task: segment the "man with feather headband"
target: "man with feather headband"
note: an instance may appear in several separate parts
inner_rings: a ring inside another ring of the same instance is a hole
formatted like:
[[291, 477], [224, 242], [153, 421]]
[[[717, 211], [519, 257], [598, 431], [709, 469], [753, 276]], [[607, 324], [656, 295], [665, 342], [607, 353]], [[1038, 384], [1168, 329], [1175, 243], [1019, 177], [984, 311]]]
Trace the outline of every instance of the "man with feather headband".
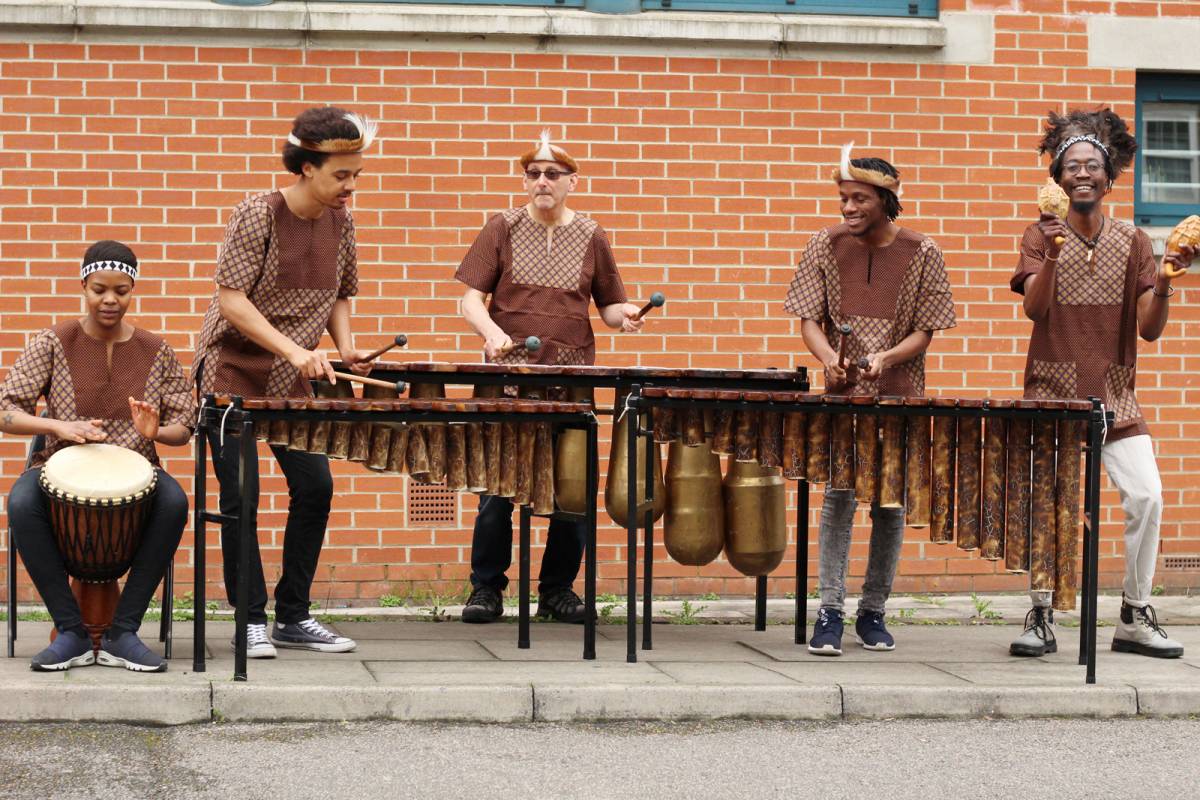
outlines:
[[[455, 274], [466, 287], [460, 306], [464, 319], [482, 339], [485, 360], [508, 364], [592, 365], [596, 357], [590, 315], [590, 304], [594, 302], [602, 320], [609, 328], [636, 333], [645, 322], [637, 318], [638, 307], [628, 301], [606, 233], [593, 219], [569, 208], [566, 201], [578, 182], [578, 163], [564, 148], [551, 143], [549, 131], [543, 131], [539, 142], [519, 159], [529, 203], [493, 216], [478, 235]], [[504, 497], [483, 496], [474, 529], [470, 577], [473, 589], [463, 612], [463, 622], [490, 623], [503, 616], [502, 597], [512, 556], [512, 503]], [[583, 523], [551, 520], [540, 570], [538, 616], [576, 624], [585, 621], [585, 605], [572, 588], [584, 550], [586, 527]], [[543, 345], [533, 353], [519, 343], [529, 336], [537, 336]]]
[[[1049, 173], [1070, 200], [1065, 218], [1047, 211], [1023, 233], [1018, 264], [1010, 283], [1012, 290], [1024, 296], [1023, 311], [1034, 322], [1024, 379], [1025, 397], [1039, 399], [1100, 397], [1115, 416], [1100, 454], [1106, 471], [1120, 493], [1125, 515], [1126, 565], [1120, 621], [1114, 633], [1112, 650], [1166, 658], [1182, 656], [1183, 646], [1169, 638], [1158, 622], [1150, 601], [1163, 505], [1161, 482], [1149, 433], [1134, 393], [1138, 336], [1149, 342], [1158, 339], [1167, 323], [1172, 277], [1189, 266], [1196, 250], [1187, 245], [1156, 263], [1149, 238], [1141, 229], [1104, 215], [1103, 201], [1119, 175], [1132, 161], [1138, 146], [1123, 119], [1108, 109], [1096, 111], [1073, 110], [1064, 116], [1050, 112], [1038, 152], [1051, 154]], [[1035, 591], [1023, 634], [1009, 646], [1012, 655], [1037, 656], [1058, 650], [1051, 625], [1051, 592]]]
[[[839, 190], [843, 223], [820, 231], [807, 244], [785, 301], [785, 310], [802, 318], [802, 335], [809, 351], [823, 364], [826, 394], [923, 396], [924, 392], [924, 356], [935, 331], [955, 326], [954, 307], [942, 253], [932, 238], [894, 224], [901, 212], [899, 172], [888, 162], [878, 158], [850, 158], [852, 143], [843, 147], [841, 163], [831, 175]], [[853, 520], [857, 504], [853, 489], [826, 488], [819, 532], [819, 589], [821, 605], [808, 650], [816, 655], [841, 655], [846, 578]], [[872, 528], [866, 576], [854, 626], [857, 637], [866, 649], [888, 651], [896, 646], [884, 623], [884, 607], [891, 590], [900, 553], [905, 523], [905, 508], [883, 508], [873, 502], [871, 510]]]
[[[355, 230], [348, 206], [363, 166], [362, 152], [370, 146], [378, 126], [337, 106], [308, 109], [296, 117], [282, 151], [283, 166], [299, 179], [286, 188], [253, 196], [237, 205], [228, 223], [215, 274], [216, 288], [197, 344], [193, 376], [202, 394], [225, 393], [247, 396], [308, 397], [312, 378], [335, 382], [329, 358], [318, 349], [323, 331], [328, 331], [344, 363], [357, 373], [370, 371], [365, 352], [354, 348], [350, 322], [350, 298], [358, 292]], [[275, 590], [275, 624], [269, 639], [266, 632], [266, 587], [257, 541], [252, 548], [249, 599], [248, 656], [258, 658], [274, 657], [276, 646], [340, 653], [354, 649], [355, 643], [326, 629], [309, 614], [311, 587], [327, 526], [333, 490], [327, 456], [271, 447], [287, 481], [290, 499], [282, 555], [282, 574]], [[220, 507], [223, 514], [239, 513], [237, 443], [222, 448], [215, 430], [209, 435], [214, 467], [220, 486]], [[222, 527], [224, 575], [229, 602], [237, 602], [237, 525], [225, 522]]]

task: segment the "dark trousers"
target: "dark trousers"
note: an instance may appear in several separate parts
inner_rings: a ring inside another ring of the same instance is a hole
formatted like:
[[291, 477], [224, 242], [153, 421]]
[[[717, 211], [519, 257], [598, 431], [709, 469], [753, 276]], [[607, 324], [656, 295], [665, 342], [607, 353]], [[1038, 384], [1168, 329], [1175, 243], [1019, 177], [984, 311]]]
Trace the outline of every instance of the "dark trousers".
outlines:
[[[50, 523], [46, 499], [38, 483], [42, 469], [32, 469], [24, 472], [13, 485], [8, 502], [8, 517], [17, 549], [58, 630], [81, 630], [83, 622], [79, 606], [70, 588], [69, 578]], [[188, 500], [180, 486], [167, 472], [157, 469], [157, 485], [139, 547], [136, 551], [109, 630], [112, 639], [125, 632], [137, 632], [149, 603], [177, 548], [188, 516]]]
[[[513, 528], [512, 517], [514, 506], [510, 499], [493, 496], [483, 496], [480, 501], [479, 511], [474, 527], [471, 562], [472, 567], [471, 582], [474, 587], [487, 586], [503, 592], [508, 584], [506, 572], [512, 562]], [[543, 595], [571, 587], [578, 573], [586, 542], [586, 523], [551, 519], [540, 571], [538, 592]]]
[[[311, 587], [326, 531], [333, 491], [332, 479], [327, 456], [289, 450], [285, 447], [272, 446], [271, 450], [286, 478], [290, 498], [284, 537], [282, 559], [283, 572], [275, 589], [275, 614], [278, 624], [293, 624], [309, 617]], [[220, 487], [219, 505], [222, 514], [237, 515], [241, 510], [238, 474], [239, 440], [228, 437], [222, 450], [217, 431], [209, 430], [208, 437], [214, 468]], [[250, 623], [266, 624], [266, 587], [258, 541], [256, 535], [251, 544], [248, 606]], [[230, 604], [237, 604], [238, 560], [239, 556], [237, 523], [223, 523], [221, 534], [225, 587]], [[251, 509], [258, 510], [259, 486], [254, 484], [247, 501]]]

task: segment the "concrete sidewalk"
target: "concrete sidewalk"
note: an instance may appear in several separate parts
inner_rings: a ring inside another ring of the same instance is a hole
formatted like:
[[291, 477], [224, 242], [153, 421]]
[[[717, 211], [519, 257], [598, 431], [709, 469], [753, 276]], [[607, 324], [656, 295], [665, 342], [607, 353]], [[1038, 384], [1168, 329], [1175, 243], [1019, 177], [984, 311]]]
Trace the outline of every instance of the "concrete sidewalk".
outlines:
[[[175, 655], [168, 674], [144, 675], [96, 666], [55, 674], [31, 673], [27, 659], [45, 643], [50, 623], [21, 622], [16, 659], [0, 659], [0, 719], [7, 721], [113, 720], [166, 725], [213, 721], [450, 720], [484, 722], [739, 718], [798, 719], [924, 717], [968, 718], [1044, 716], [1064, 717], [1173, 716], [1200, 714], [1200, 625], [1200, 603], [1190, 598], [1155, 598], [1160, 619], [1186, 648], [1185, 658], [1165, 661], [1110, 652], [1111, 624], [1098, 630], [1097, 685], [1085, 686], [1083, 667], [1077, 665], [1078, 629], [1074, 615], [1059, 615], [1059, 653], [1040, 659], [1013, 659], [1006, 651], [1028, 607], [1021, 596], [979, 598], [898, 598], [890, 605], [898, 648], [892, 653], [866, 652], [847, 634], [842, 658], [816, 657], [794, 643], [791, 624], [770, 624], [763, 633], [746, 624], [655, 624], [653, 651], [639, 651], [639, 664], [625, 663], [625, 626], [599, 625], [596, 661], [581, 661], [581, 628], [555, 624], [533, 624], [529, 651], [516, 648], [516, 625], [417, 622], [390, 608], [391, 616], [366, 622], [360, 617], [377, 610], [353, 609], [335, 616], [332, 626], [359, 641], [356, 653], [327, 655], [281, 650], [278, 659], [250, 661], [248, 682], [232, 682], [231, 622], [220, 620], [208, 623], [208, 672], [192, 673], [191, 623], [176, 622]], [[691, 601], [691, 614], [677, 602], [660, 602], [655, 609], [687, 619], [711, 616], [725, 622], [753, 612], [749, 601]], [[771, 619], [791, 618], [792, 601], [772, 601]], [[1119, 599], [1103, 597], [1099, 619], [1114, 620]], [[143, 630], [149, 637], [158, 627], [148, 623]]]

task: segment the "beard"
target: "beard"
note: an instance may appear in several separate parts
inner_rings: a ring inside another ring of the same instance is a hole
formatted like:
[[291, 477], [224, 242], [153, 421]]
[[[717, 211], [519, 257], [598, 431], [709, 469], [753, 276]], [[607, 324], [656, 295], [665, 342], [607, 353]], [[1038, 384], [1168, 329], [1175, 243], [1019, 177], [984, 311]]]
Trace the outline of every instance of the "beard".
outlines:
[[1071, 200], [1070, 204], [1072, 209], [1080, 215], [1087, 215], [1091, 214], [1098, 204], [1098, 200], [1086, 201]]

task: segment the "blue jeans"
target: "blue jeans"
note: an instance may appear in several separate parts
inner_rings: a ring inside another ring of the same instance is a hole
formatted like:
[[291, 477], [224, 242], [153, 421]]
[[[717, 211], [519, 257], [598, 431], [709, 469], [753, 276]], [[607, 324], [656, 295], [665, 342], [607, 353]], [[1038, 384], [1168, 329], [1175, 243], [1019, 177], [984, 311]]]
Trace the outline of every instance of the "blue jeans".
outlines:
[[[846, 592], [845, 587], [854, 514], [858, 505], [852, 489], [826, 489], [820, 522], [819, 539], [819, 588], [821, 606], [843, 611]], [[883, 613], [897, 569], [904, 532], [905, 512], [903, 508], [882, 508], [873, 504], [871, 511], [872, 527], [866, 576], [858, 611]]]

